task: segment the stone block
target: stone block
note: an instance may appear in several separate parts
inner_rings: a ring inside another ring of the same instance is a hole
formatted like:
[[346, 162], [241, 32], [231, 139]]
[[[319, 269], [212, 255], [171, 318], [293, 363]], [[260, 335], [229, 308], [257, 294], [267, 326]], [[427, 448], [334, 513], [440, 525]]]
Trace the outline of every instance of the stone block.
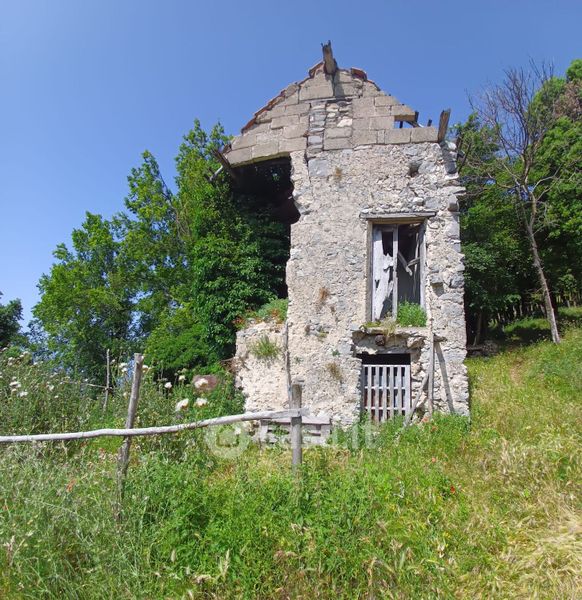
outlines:
[[344, 116], [339, 119], [337, 123], [337, 127], [341, 128], [342, 127], [351, 127], [352, 125], [353, 120], [352, 118], [347, 116]]
[[276, 117], [280, 117], [284, 115], [285, 113], [285, 106], [281, 104], [280, 104], [276, 106], [275, 106], [269, 110], [265, 111], [266, 112], [262, 114], [267, 116], [271, 120]]
[[297, 93], [299, 89], [299, 85], [297, 83], [293, 83], [288, 86], [287, 87], [283, 92], [286, 99], [290, 99], [289, 98]]
[[382, 129], [391, 129], [394, 124], [394, 117], [379, 116], [374, 117], [369, 117], [369, 128], [377, 130]]
[[358, 131], [358, 130], [362, 131], [369, 130], [370, 128], [370, 118], [368, 117], [366, 118], [354, 118], [353, 121], [353, 127], [354, 131]]
[[375, 116], [375, 109], [374, 100], [373, 96], [368, 98], [355, 98], [352, 103], [353, 116], [356, 118], [363, 118], [368, 117]]
[[350, 71], [339, 70], [336, 75], [335, 77], [337, 82], [344, 83], [353, 83], [355, 80], [353, 76]]
[[401, 104], [397, 105], [391, 106], [391, 114], [394, 116], [395, 120], [406, 120], [415, 117], [415, 111], [406, 105]]
[[353, 134], [353, 142], [354, 146], [358, 145], [377, 144], [377, 132], [370, 130], [356, 130]]
[[256, 134], [255, 139], [255, 145], [262, 144], [269, 142], [278, 138], [279, 130], [275, 132], [270, 131], [268, 132], [263, 132]]
[[363, 98], [357, 98], [352, 101], [352, 105], [354, 109], [359, 108], [374, 108], [375, 104], [375, 97], [366, 97], [368, 98], [361, 97]]
[[309, 103], [299, 103], [291, 105], [286, 105], [284, 113], [286, 115], [304, 115], [308, 113], [310, 109]]
[[322, 158], [315, 158], [308, 161], [308, 172], [311, 177], [328, 177], [331, 173], [331, 167], [329, 163], [326, 159]]
[[270, 123], [273, 117], [272, 112], [270, 111], [264, 111], [255, 117], [255, 122], [260, 124], [269, 123]]
[[458, 238], [460, 234], [460, 230], [458, 221], [453, 221], [448, 224], [445, 228], [444, 232], [446, 236], [456, 239]]
[[338, 127], [336, 128], [327, 128], [325, 131], [325, 139], [341, 138], [350, 137], [352, 131], [350, 127]]
[[291, 125], [295, 125], [299, 123], [299, 115], [286, 115], [275, 118], [271, 121], [271, 129], [277, 129], [285, 127]]
[[437, 142], [438, 138], [438, 132], [436, 128], [432, 127], [418, 127], [412, 129], [411, 141], [414, 143], [417, 142]]
[[252, 149], [252, 159], [274, 156], [279, 153], [279, 144], [278, 140], [274, 140], [267, 143], [255, 145]]
[[252, 161], [253, 157], [252, 152], [252, 147], [237, 150], [233, 150], [227, 153], [226, 156], [230, 163], [233, 165], [239, 164]]
[[371, 82], [367, 81], [363, 82], [363, 86], [362, 93], [363, 97], [374, 97], [384, 95], [375, 84]]
[[391, 116], [391, 107], [387, 106], [375, 106], [374, 109], [374, 115], [372, 116], [381, 117], [391, 117], [393, 121], [394, 120]]
[[392, 106], [401, 104], [396, 98], [390, 95], [379, 95], [374, 98], [374, 102], [376, 107], [384, 106]]
[[288, 152], [301, 151], [306, 149], [307, 145], [307, 141], [305, 137], [299, 137], [297, 138], [289, 139], [285, 139], [281, 140], [279, 144], [279, 148], [280, 152]]
[[309, 86], [317, 86], [322, 85], [326, 83], [331, 83], [332, 78], [323, 71], [323, 67], [320, 67], [314, 74], [311, 78], [307, 79], [303, 84]]
[[350, 138], [338, 138], [334, 139], [324, 139], [324, 150], [328, 150], [343, 149], [350, 148], [352, 145]]
[[251, 127], [247, 130], [245, 132], [243, 135], [248, 135], [251, 133], [255, 134], [263, 132], [269, 132], [271, 128], [270, 127], [270, 123], [263, 123], [259, 124], [256, 124]]
[[280, 106], [285, 107], [292, 106], [296, 105], [299, 101], [299, 87], [298, 85], [296, 91], [283, 99], [279, 105]]
[[322, 85], [313, 87], [302, 87], [300, 91], [300, 95], [299, 97], [300, 101], [316, 99], [330, 98], [334, 96], [333, 88], [331, 84]]
[[233, 151], [252, 146], [256, 143], [256, 135], [253, 133], [246, 133], [242, 135], [235, 137], [231, 142], [231, 146]]
[[359, 85], [355, 83], [339, 83], [334, 86], [335, 97], [357, 97], [361, 92], [361, 84]]
[[304, 136], [307, 130], [307, 125], [299, 123], [300, 124], [283, 127], [283, 139], [289, 139], [296, 138]]
[[403, 128], [401, 129], [393, 129], [385, 131], [385, 144], [400, 144], [409, 143], [411, 140], [411, 128]]

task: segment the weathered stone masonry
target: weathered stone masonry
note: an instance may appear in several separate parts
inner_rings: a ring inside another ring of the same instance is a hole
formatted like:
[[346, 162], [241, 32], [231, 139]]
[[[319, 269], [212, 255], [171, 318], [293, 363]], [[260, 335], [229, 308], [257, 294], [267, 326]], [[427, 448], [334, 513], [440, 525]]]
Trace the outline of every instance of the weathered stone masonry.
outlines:
[[[438, 141], [438, 131], [432, 127], [394, 127], [400, 122], [416, 122], [415, 111], [386, 94], [357, 69], [335, 71], [334, 76], [326, 74], [323, 63], [315, 66], [306, 80], [289, 86], [255, 115], [224, 153], [232, 167], [290, 155], [292, 170], [293, 198], [301, 218], [291, 226], [291, 248], [287, 271], [289, 306], [287, 321], [291, 376], [304, 379], [303, 403], [314, 415], [327, 416], [345, 425], [356, 420], [361, 409], [361, 355], [396, 352], [410, 354], [412, 398], [417, 395], [429, 363], [429, 334], [433, 333], [439, 341], [435, 346], [434, 403], [438, 410], [468, 413], [468, 389], [465, 365], [465, 335], [463, 305], [463, 263], [460, 249], [457, 195], [464, 191], [458, 185], [453, 144]], [[373, 226], [380, 223], [391, 224], [422, 223], [424, 234], [421, 272], [425, 308], [431, 328], [398, 331], [378, 347], [374, 336], [361, 332], [361, 326], [371, 319], [371, 251]], [[282, 356], [268, 364], [258, 360], [249, 351], [249, 344], [265, 335], [282, 346], [282, 328], [259, 323], [240, 333], [237, 340], [238, 382], [247, 396], [247, 410], [283, 407], [287, 402], [285, 369]]]

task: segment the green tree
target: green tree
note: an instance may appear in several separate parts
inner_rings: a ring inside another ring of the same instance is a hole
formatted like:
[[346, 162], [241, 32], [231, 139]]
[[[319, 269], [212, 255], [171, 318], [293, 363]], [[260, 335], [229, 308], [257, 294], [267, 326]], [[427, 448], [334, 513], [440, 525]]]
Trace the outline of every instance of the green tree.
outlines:
[[101, 216], [88, 213], [82, 227], [72, 232], [72, 250], [61, 243], [53, 254], [58, 261], [52, 266], [49, 274], [42, 276], [38, 286], [41, 294], [41, 300], [33, 309], [34, 316], [39, 320], [47, 334], [49, 351], [67, 368], [78, 370], [89, 376], [101, 377], [104, 371], [106, 350], [110, 349], [114, 356], [125, 356], [132, 346], [132, 292], [126, 283], [124, 266], [120, 259], [120, 233], [115, 223], [105, 220]]
[[498, 314], [503, 314], [511, 307], [520, 302], [530, 289], [534, 280], [526, 242], [512, 203], [508, 201], [504, 190], [496, 184], [496, 179], [502, 175], [496, 172], [494, 158], [497, 148], [489, 132], [481, 124], [476, 114], [472, 114], [464, 124], [456, 126], [456, 135], [461, 140], [462, 158], [458, 161], [461, 180], [467, 191], [461, 206], [461, 234], [465, 259], [465, 299], [468, 331], [470, 340], [477, 345], [486, 336], [490, 319]]
[[177, 157], [176, 191], [172, 192], [163, 180], [158, 164], [151, 153], [144, 152], [140, 166], [132, 170], [128, 178], [129, 192], [125, 200], [125, 210], [108, 221], [97, 215], [88, 215], [82, 228], [73, 232], [73, 251], [61, 244], [54, 253], [58, 261], [40, 281], [41, 300], [33, 312], [46, 332], [49, 348], [65, 364], [95, 375], [101, 374], [106, 349], [110, 348], [114, 355], [145, 348], [149, 362], [166, 371], [210, 364], [230, 356], [234, 347], [236, 318], [283, 293], [285, 289], [284, 279], [289, 243], [286, 228], [275, 220], [267, 202], [251, 195], [236, 192], [225, 172], [213, 177], [220, 167], [214, 152], [228, 140], [219, 124], [207, 134], [196, 120], [192, 130], [185, 136]]
[[544, 265], [543, 254], [544, 243], [557, 229], [548, 217], [553, 211], [552, 190], [564, 185], [569, 179], [568, 172], [572, 167], [568, 157], [568, 165], [562, 164], [557, 168], [548, 168], [545, 146], [557, 126], [560, 103], [564, 97], [565, 81], [551, 77], [551, 72], [532, 66], [531, 70], [509, 69], [502, 83], [487, 90], [475, 105], [481, 128], [479, 134], [494, 151], [487, 154], [473, 152], [471, 158], [478, 167], [488, 185], [494, 184], [502, 195], [503, 200], [513, 207], [522, 232], [526, 239], [529, 255], [549, 324], [553, 341], [558, 343], [560, 339], [547, 269]]
[[184, 138], [177, 159], [177, 186], [180, 205], [189, 207], [191, 218], [188, 230], [191, 237], [189, 257], [192, 278], [190, 291], [197, 322], [204, 327], [206, 342], [213, 358], [222, 359], [232, 355], [234, 347], [235, 320], [249, 310], [254, 309], [276, 297], [284, 287], [285, 267], [289, 242], [285, 227], [275, 220], [268, 206], [258, 198], [233, 192], [230, 181], [226, 175], [221, 175], [211, 183], [208, 179], [208, 165], [214, 173], [219, 165], [213, 158], [213, 150], [224, 143], [225, 137], [221, 127], [215, 127], [208, 137], [196, 122], [194, 129]]
[[578, 59], [572, 62], [566, 73], [566, 79], [551, 81], [557, 92], [555, 111], [556, 120], [544, 138], [536, 164], [537, 169], [542, 177], [550, 178], [557, 174], [545, 191], [544, 203], [547, 208], [547, 213], [544, 218], [549, 225], [542, 244], [542, 256], [548, 270], [551, 287], [562, 302], [579, 302], [582, 296], [582, 170], [580, 166], [582, 162], [582, 60]]
[[[18, 341], [22, 341], [22, 337], [20, 333], [20, 324], [19, 322], [22, 317], [22, 307], [20, 299], [15, 299], [10, 301], [5, 305], [0, 303], [0, 348], [4, 347], [13, 342]], [[0, 298], [3, 296], [2, 292], [0, 292]]]

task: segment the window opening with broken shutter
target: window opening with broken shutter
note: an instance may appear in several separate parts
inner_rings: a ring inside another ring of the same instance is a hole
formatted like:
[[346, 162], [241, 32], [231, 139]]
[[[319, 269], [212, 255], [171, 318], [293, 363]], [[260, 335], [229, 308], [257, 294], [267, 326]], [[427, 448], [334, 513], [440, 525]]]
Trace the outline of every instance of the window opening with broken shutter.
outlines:
[[399, 302], [409, 302], [424, 306], [424, 223], [406, 223], [408, 224], [373, 225], [372, 234], [371, 265], [371, 317], [375, 322], [387, 317], [396, 318]]

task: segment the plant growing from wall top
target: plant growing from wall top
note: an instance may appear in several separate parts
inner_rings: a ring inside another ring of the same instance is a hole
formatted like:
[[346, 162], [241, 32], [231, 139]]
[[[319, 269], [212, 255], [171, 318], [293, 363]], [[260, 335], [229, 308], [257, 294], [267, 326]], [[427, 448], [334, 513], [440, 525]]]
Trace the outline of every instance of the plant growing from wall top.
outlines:
[[425, 327], [426, 325], [427, 318], [425, 310], [418, 304], [406, 302], [401, 302], [398, 307], [396, 323], [399, 325], [405, 327]]
[[258, 359], [260, 360], [269, 361], [273, 360], [280, 354], [281, 350], [277, 343], [273, 342], [267, 335], [263, 335], [259, 340], [250, 344], [249, 349], [250, 353]]

